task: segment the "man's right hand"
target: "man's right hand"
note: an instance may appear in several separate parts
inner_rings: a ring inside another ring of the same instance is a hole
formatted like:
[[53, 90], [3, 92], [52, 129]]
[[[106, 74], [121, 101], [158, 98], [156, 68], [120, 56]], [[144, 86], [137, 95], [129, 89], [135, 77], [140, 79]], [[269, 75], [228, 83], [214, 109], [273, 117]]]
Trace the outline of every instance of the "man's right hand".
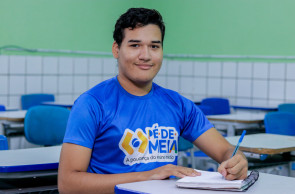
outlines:
[[194, 170], [195, 169], [179, 166], [174, 165], [170, 164], [167, 164], [167, 165], [157, 168], [153, 170], [147, 171], [145, 172], [148, 177], [147, 179], [150, 180], [160, 180], [168, 178], [171, 176], [175, 176], [181, 178], [185, 177], [186, 176], [200, 176], [201, 174], [201, 173]]

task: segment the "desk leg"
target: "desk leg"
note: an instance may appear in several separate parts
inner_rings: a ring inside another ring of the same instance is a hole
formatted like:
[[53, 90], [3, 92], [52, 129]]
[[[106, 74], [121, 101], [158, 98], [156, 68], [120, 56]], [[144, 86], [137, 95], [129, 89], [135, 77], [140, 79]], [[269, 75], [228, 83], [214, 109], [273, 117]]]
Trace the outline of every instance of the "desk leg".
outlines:
[[234, 125], [230, 124], [228, 124], [227, 129], [227, 135], [228, 137], [236, 135], [235, 134], [235, 130]]

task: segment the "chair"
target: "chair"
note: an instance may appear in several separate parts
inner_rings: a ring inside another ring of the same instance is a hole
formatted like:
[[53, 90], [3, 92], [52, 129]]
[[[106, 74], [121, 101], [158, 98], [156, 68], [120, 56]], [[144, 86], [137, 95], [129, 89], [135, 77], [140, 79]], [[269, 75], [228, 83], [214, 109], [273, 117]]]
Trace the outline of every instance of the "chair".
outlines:
[[[295, 136], [295, 114], [291, 112], [284, 112], [281, 110], [291, 110], [290, 107], [294, 107], [286, 104], [282, 105], [279, 105], [279, 111], [277, 112], [271, 112], [266, 114], [265, 117], [264, 121], [265, 129], [266, 133], [278, 134], [285, 135]], [[292, 175], [295, 171], [295, 163], [291, 161], [290, 166], [290, 174]]]
[[203, 105], [197, 105], [200, 110], [206, 115], [213, 115], [214, 114], [213, 110], [211, 106]]
[[39, 145], [50, 146], [61, 144], [63, 140], [66, 128], [67, 122], [70, 112], [71, 111], [63, 107], [51, 106], [35, 106], [30, 108], [26, 114], [24, 125], [25, 138], [31, 143]]
[[280, 104], [278, 107], [278, 111], [289, 112], [291, 112], [295, 114], [295, 104], [293, 103], [283, 103], [285, 104]]
[[8, 150], [8, 143], [7, 139], [4, 135], [0, 135], [0, 150]]
[[4, 105], [0, 105], [0, 111], [6, 111], [6, 109]]
[[226, 114], [230, 114], [230, 107], [229, 100], [224, 98], [206, 98], [201, 101], [201, 106], [207, 106], [211, 107], [212, 111], [212, 115]]
[[53, 94], [26, 94], [21, 96], [21, 102], [22, 108], [23, 110], [27, 110], [31, 107], [38, 105], [41, 105], [42, 102], [47, 101], [55, 101], [55, 98]]
[[201, 101], [201, 106], [210, 107], [211, 109], [211, 113], [212, 115], [225, 114], [230, 114], [230, 107], [229, 100], [224, 98], [206, 98]]
[[[230, 105], [229, 100], [224, 98], [220, 98], [216, 97], [217, 98], [206, 98], [201, 101], [201, 105], [199, 106], [206, 116], [207, 115], [215, 115], [226, 114], [230, 114]], [[219, 131], [223, 133], [226, 131], [228, 126], [221, 124], [215, 125], [215, 127]], [[205, 113], [206, 111], [207, 113], [207, 114]], [[205, 106], [205, 110], [204, 108]], [[211, 108], [208, 108], [209, 107]]]
[[290, 135], [295, 136], [295, 114], [288, 112], [283, 112], [279, 111], [277, 112], [271, 112], [266, 114], [264, 119], [265, 131], [267, 133], [277, 134], [286, 135]]

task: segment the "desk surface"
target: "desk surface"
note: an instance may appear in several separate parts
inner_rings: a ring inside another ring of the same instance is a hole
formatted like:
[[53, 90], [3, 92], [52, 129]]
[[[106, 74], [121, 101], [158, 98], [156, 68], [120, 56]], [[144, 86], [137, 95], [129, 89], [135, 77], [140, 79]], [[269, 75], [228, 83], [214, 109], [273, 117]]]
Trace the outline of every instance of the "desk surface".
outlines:
[[[132, 194], [139, 193], [146, 193], [161, 194], [166, 193], [173, 194], [200, 193], [217, 194], [222, 193], [233, 194], [233, 192], [225, 191], [216, 191], [206, 190], [188, 189], [180, 188], [176, 187], [175, 183], [176, 179], [172, 180], [157, 180], [138, 182], [132, 183], [120, 184], [116, 186], [116, 193], [118, 194], [123, 193], [121, 194], [134, 193]], [[280, 193], [289, 194], [293, 194], [295, 189], [295, 178], [288, 177], [269, 174], [261, 173], [260, 174], [259, 178], [255, 184], [250, 187], [246, 193], [249, 194], [275, 194]]]
[[[261, 133], [263, 134], [259, 134], [245, 135], [245, 136], [239, 148], [240, 150], [254, 153], [263, 154], [278, 154], [284, 152], [286, 152], [295, 151], [295, 136], [278, 135], [274, 134], [269, 134]], [[226, 137], [226, 138], [231, 144], [235, 146], [238, 142], [240, 136], [233, 136], [231, 137]]]
[[25, 110], [19, 110], [17, 111], [6, 111], [0, 112], [0, 120], [4, 120], [16, 122], [23, 122], [27, 111]]
[[256, 123], [263, 122], [265, 115], [265, 113], [235, 113], [231, 114], [215, 115], [208, 115], [207, 118], [211, 121], [224, 121], [229, 122], [246, 123]]
[[278, 110], [278, 106], [272, 105], [274, 106], [268, 105], [269, 106], [265, 105], [231, 105], [231, 107], [233, 107], [235, 109], [241, 109], [254, 110], [269, 111], [276, 111]]
[[47, 102], [42, 102], [43, 105], [45, 105], [58, 106], [68, 108], [72, 108], [72, 107], [74, 103], [71, 101], [45, 101]]
[[50, 147], [30, 148], [24, 149], [10, 150], [6, 150], [0, 151], [0, 175], [1, 177], [1, 173], [18, 172], [27, 171], [48, 170], [57, 169], [58, 167], [59, 160], [61, 148], [61, 146], [52, 146]]

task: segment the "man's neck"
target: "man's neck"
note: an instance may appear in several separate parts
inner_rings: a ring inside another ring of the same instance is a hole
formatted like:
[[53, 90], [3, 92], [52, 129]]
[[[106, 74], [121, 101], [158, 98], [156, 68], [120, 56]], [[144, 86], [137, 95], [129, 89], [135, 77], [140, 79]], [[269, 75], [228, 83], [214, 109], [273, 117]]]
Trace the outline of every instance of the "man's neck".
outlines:
[[120, 76], [119, 74], [117, 78], [121, 86], [129, 93], [136, 96], [143, 96], [149, 93], [152, 87], [152, 81], [147, 83], [135, 83], [128, 79], [125, 79], [121, 77]]

